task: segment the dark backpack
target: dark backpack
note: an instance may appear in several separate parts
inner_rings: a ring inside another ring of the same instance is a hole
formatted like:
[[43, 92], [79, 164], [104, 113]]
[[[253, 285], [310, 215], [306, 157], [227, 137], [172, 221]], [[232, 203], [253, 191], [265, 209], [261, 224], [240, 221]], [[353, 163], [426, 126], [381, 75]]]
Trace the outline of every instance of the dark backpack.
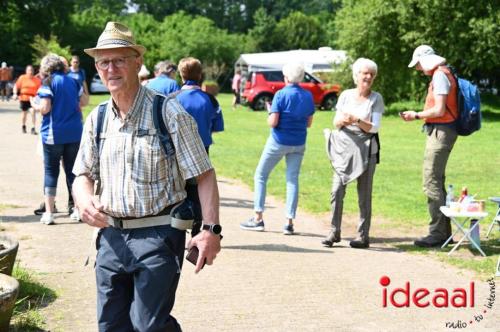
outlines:
[[456, 128], [458, 135], [467, 136], [480, 129], [481, 125], [482, 117], [480, 109], [480, 95], [477, 86], [465, 79], [458, 77], [454, 69], [450, 68], [457, 84], [457, 97], [458, 117], [455, 121]]
[[[160, 95], [155, 95], [153, 102], [153, 123], [166, 156], [171, 156], [175, 154], [175, 147], [172, 141], [170, 134], [167, 129], [162, 117], [162, 106], [165, 100], [176, 97], [173, 93], [167, 97]], [[194, 215], [194, 221], [191, 234], [194, 237], [200, 230], [202, 222], [202, 218], [201, 205], [199, 199], [197, 187], [197, 183], [195, 178], [187, 179], [185, 189], [187, 193], [187, 200], [191, 202]], [[95, 142], [99, 152], [101, 151], [100, 144], [100, 136], [102, 131], [105, 115], [107, 103], [103, 103], [99, 105], [96, 127], [96, 133]]]

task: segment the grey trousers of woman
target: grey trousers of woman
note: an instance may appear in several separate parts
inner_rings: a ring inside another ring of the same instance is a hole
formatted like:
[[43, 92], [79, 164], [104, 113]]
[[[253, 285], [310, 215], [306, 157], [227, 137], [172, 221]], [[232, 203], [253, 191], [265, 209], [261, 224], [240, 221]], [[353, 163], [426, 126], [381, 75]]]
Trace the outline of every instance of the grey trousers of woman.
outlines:
[[[369, 162], [366, 170], [357, 179], [358, 204], [360, 211], [360, 218], [358, 226], [358, 233], [360, 238], [364, 240], [368, 240], [371, 220], [372, 204], [372, 189], [373, 181], [376, 165], [376, 155], [372, 154], [369, 159]], [[331, 222], [333, 232], [340, 237], [343, 208], [343, 202], [345, 195], [347, 185], [343, 185], [339, 177], [335, 171], [333, 174], [333, 179], [331, 197], [332, 218]]]

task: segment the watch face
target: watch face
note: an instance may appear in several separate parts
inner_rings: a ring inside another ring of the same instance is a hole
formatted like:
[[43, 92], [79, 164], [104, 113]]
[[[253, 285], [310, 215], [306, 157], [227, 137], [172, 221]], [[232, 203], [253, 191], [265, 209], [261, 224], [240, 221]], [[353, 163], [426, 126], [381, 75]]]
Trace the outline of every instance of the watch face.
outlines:
[[212, 226], [212, 231], [213, 233], [218, 235], [219, 234], [221, 233], [222, 229], [222, 227], [220, 225], [216, 224]]

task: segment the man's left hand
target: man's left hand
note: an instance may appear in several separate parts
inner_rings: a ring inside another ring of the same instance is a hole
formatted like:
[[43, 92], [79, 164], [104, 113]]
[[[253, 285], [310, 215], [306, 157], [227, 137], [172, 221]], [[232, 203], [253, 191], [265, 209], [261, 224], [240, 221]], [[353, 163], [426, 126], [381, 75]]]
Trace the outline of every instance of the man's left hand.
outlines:
[[220, 236], [212, 233], [209, 231], [203, 230], [197, 235], [189, 241], [188, 245], [188, 249], [194, 246], [198, 247], [199, 253], [197, 262], [195, 268], [195, 273], [198, 273], [202, 268], [205, 262], [208, 265], [212, 265], [214, 260], [221, 249], [220, 242]]

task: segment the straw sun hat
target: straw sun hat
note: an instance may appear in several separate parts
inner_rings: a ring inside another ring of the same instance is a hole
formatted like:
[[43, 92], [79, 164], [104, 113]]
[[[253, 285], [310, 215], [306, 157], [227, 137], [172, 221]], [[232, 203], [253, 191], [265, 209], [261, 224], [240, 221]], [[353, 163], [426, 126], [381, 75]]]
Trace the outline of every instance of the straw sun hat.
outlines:
[[122, 24], [115, 22], [108, 22], [104, 30], [98, 38], [97, 45], [93, 48], [84, 49], [84, 52], [93, 57], [95, 57], [97, 53], [97, 50], [119, 48], [131, 48], [138, 52], [142, 56], [146, 52], [146, 48], [144, 46], [136, 44], [135, 40], [132, 33], [129, 28]]

